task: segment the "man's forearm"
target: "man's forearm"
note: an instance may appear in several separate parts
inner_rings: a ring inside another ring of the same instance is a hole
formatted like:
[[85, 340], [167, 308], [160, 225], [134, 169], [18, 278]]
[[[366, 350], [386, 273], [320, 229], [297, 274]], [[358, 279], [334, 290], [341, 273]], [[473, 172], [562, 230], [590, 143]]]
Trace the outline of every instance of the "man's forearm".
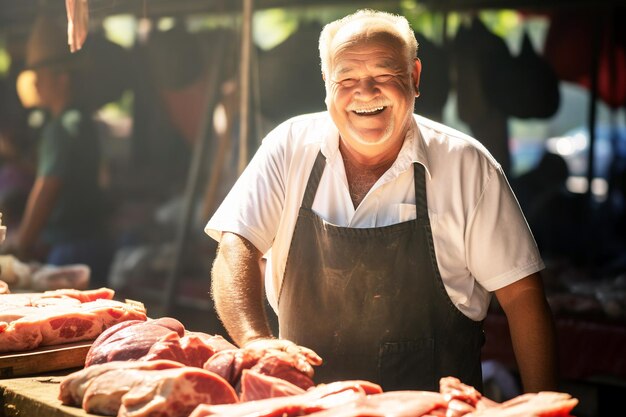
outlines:
[[557, 367], [556, 338], [553, 319], [538, 277], [533, 277], [533, 285], [526, 286], [518, 290], [514, 297], [507, 300], [503, 306], [509, 325], [512, 343], [523, 386], [525, 392], [534, 392], [558, 389]]
[[242, 346], [254, 339], [272, 337], [270, 327], [265, 313], [263, 277], [259, 265], [259, 261], [262, 254], [247, 240], [237, 235], [230, 233], [224, 233], [220, 243], [212, 271], [212, 294], [216, 309], [219, 316], [229, 334], [237, 345]]

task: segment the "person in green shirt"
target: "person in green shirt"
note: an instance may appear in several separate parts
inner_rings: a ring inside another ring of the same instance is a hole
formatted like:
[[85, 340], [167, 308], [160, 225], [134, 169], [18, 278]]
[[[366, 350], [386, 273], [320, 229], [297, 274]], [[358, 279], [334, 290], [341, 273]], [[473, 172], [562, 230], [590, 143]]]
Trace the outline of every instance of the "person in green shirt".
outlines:
[[100, 161], [101, 157], [98, 134], [90, 111], [78, 104], [76, 77], [81, 69], [81, 53], [73, 54], [69, 52], [63, 30], [52, 21], [41, 19], [36, 22], [26, 49], [26, 67], [34, 73], [37, 96], [36, 105], [46, 111], [47, 116], [38, 145], [37, 175], [29, 196], [17, 239], [17, 254], [22, 260], [38, 259], [52, 265], [85, 264], [91, 268], [91, 288], [105, 286], [112, 250], [106, 227], [107, 214], [103, 190], [99, 183]]

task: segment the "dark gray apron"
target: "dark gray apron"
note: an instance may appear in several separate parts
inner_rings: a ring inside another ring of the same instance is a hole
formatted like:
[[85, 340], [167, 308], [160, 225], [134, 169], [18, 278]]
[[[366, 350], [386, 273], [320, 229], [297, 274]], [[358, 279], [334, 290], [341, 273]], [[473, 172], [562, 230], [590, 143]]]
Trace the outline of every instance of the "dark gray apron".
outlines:
[[315, 370], [315, 383], [352, 379], [363, 379], [378, 383], [386, 390], [414, 389], [438, 391], [440, 377], [454, 376], [480, 390], [482, 386], [480, 351], [484, 341], [482, 323], [469, 319], [454, 306], [447, 294], [438, 270], [427, 209], [424, 166], [414, 162], [414, 170], [417, 219], [379, 228], [356, 228], [340, 227], [327, 223], [311, 210], [325, 164], [325, 158], [320, 151], [310, 175], [293, 235], [278, 303], [280, 336], [315, 350], [325, 362]]

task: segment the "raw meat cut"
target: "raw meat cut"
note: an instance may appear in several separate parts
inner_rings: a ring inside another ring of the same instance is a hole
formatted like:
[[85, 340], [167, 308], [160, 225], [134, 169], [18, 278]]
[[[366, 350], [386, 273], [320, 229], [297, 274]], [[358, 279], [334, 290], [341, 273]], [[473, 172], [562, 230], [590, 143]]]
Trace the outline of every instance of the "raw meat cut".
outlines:
[[128, 320], [146, 320], [145, 309], [141, 310], [138, 306], [107, 299], [96, 299], [96, 300], [75, 305], [39, 307], [32, 310], [27, 314], [13, 321], [0, 323], [0, 352], [31, 350], [40, 346], [47, 346], [94, 339], [106, 329], [120, 322]]
[[[377, 385], [362, 381], [343, 381], [325, 385], [321, 384], [302, 394], [219, 406], [200, 404], [189, 417], [293, 417], [297, 416], [328, 417], [454, 417], [570, 417], [570, 413], [579, 401], [567, 394], [554, 392], [542, 392], [535, 394], [525, 394], [500, 404], [483, 397], [476, 389], [461, 383], [457, 378], [448, 377], [440, 380], [440, 392], [416, 391], [391, 391], [383, 393]], [[246, 370], [245, 379], [253, 374]], [[361, 387], [356, 389], [352, 384], [355, 382]]]
[[245, 347], [240, 349], [231, 349], [218, 352], [207, 360], [203, 367], [221, 376], [235, 387], [239, 386], [243, 370], [250, 369], [263, 374], [281, 378], [305, 390], [314, 386], [313, 378], [314, 372], [312, 365], [319, 365], [320, 362], [297, 350], [289, 351], [274, 349], [258, 349]]
[[319, 385], [303, 394], [291, 396], [273, 398], [255, 401], [243, 402], [237, 404], [216, 406], [212, 405], [200, 404], [188, 417], [203, 417], [207, 416], [222, 417], [291, 417], [308, 415], [316, 412], [330, 409], [365, 398], [367, 395], [381, 393], [381, 387], [368, 381], [357, 381], [342, 381]]
[[[159, 338], [173, 333], [177, 338], [179, 334], [173, 330], [171, 320], [159, 319], [155, 320], [137, 321], [120, 323], [104, 332], [95, 340], [86, 356], [85, 366], [119, 360], [136, 360], [147, 354], [150, 349]], [[177, 321], [180, 326], [180, 335], [184, 334], [184, 326]], [[166, 322], [166, 326], [161, 324]]]
[[64, 289], [47, 291], [38, 293], [26, 293], [4, 294], [0, 295], [0, 305], [8, 304], [22, 306], [41, 306], [51, 304], [63, 304], [65, 300], [69, 300], [70, 304], [75, 304], [75, 300], [81, 303], [85, 303], [99, 299], [113, 299], [114, 294], [114, 290], [104, 287], [99, 289], [89, 290]]
[[104, 332], [95, 340], [86, 356], [85, 367], [112, 361], [143, 360], [153, 360], [166, 359], [201, 368], [205, 362], [219, 350], [236, 348], [221, 336], [197, 332], [187, 332], [182, 323], [175, 319], [168, 317], [152, 320], [120, 323]]
[[465, 417], [565, 417], [569, 417], [572, 409], [578, 404], [578, 400], [565, 393], [553, 392], [546, 391], [532, 394], [524, 394], [502, 403], [466, 414]]
[[90, 367], [69, 375], [62, 381], [59, 398], [66, 405], [81, 405], [85, 411], [96, 414], [141, 417], [153, 416], [166, 417], [186, 417], [199, 403], [212, 404], [225, 404], [238, 402], [238, 398], [233, 388], [219, 376], [200, 368], [187, 367], [172, 361], [117, 361]]
[[241, 388], [240, 399], [242, 402], [259, 400], [263, 399], [297, 395], [305, 393], [305, 390], [283, 379], [267, 375], [262, 374], [258, 372], [250, 370], [243, 370], [241, 381]]
[[389, 416], [398, 417], [409, 417], [431, 415], [436, 415], [447, 416], [447, 403], [441, 393], [422, 391], [390, 391], [382, 393], [359, 398], [357, 400], [320, 412], [310, 414], [311, 416], [320, 417], [385, 417]]
[[94, 366], [77, 371], [66, 376], [60, 384], [59, 397], [63, 404], [75, 406], [82, 406], [85, 391], [94, 380], [99, 376], [110, 371], [121, 370], [132, 370], [136, 369], [147, 370], [153, 370], [179, 368], [185, 366], [177, 362], [169, 361], [153, 361], [149, 362], [137, 361], [135, 362], [115, 362]]

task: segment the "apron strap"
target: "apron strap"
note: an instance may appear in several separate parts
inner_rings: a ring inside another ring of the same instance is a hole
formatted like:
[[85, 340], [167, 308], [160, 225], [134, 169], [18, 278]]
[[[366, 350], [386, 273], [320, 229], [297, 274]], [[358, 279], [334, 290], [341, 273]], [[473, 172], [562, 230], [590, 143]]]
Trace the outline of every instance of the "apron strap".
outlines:
[[425, 169], [423, 165], [414, 161], [414, 181], [415, 193], [416, 215], [418, 223], [421, 224], [429, 223], [425, 178]]
[[311, 209], [317, 190], [323, 172], [326, 164], [326, 159], [320, 150], [318, 153], [309, 177], [302, 202], [302, 207], [307, 209]]

